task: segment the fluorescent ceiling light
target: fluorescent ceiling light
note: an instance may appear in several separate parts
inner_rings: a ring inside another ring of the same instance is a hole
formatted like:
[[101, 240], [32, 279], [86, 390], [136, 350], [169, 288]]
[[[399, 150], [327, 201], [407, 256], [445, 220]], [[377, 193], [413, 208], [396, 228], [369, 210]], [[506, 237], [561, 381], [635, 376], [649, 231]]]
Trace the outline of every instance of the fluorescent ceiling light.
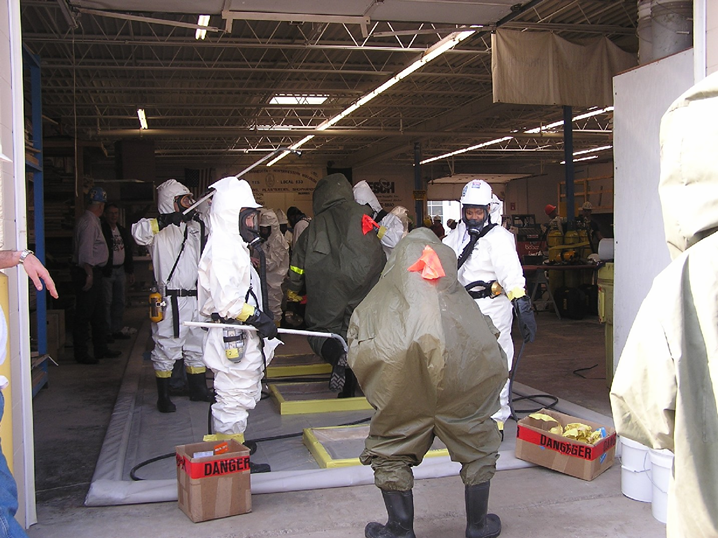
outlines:
[[137, 110], [137, 114], [140, 122], [140, 128], [143, 130], [147, 130], [148, 126], [146, 118], [144, 109], [141, 108]]
[[[573, 117], [571, 121], [578, 121], [584, 119], [613, 111], [614, 107], [610, 106], [602, 109], [590, 111], [586, 113]], [[563, 125], [563, 120], [562, 120], [543, 126], [524, 131], [524, 133], [529, 134], [534, 133], [538, 133], [552, 129]]]
[[299, 130], [304, 129], [308, 130], [312, 128], [310, 126], [296, 125], [256, 125], [254, 129], [262, 131], [285, 130], [293, 130], [297, 129]]
[[612, 145], [606, 145], [608, 146], [604, 146], [578, 151], [573, 153], [573, 156], [576, 156], [584, 154], [596, 152], [605, 150], [612, 149]]
[[[209, 25], [210, 17], [209, 15], [200, 15], [197, 24], [201, 26], [207, 27]], [[196, 29], [195, 38], [198, 40], [202, 39], [203, 40], [205, 39], [207, 31], [206, 29]]]
[[432, 158], [426, 159], [420, 162], [420, 164], [424, 164], [463, 153], [496, 144], [505, 141], [512, 139], [514, 137], [508, 136], [502, 138], [496, 139], [476, 145]]
[[288, 105], [321, 105], [326, 101], [328, 97], [327, 95], [308, 94], [298, 94], [294, 95], [276, 95], [271, 98], [269, 104]]
[[[577, 162], [590, 160], [598, 158], [598, 156], [597, 155], [594, 155], [590, 156], [577, 159], [574, 159], [573, 162]], [[565, 165], [566, 163], [566, 161], [561, 161], [560, 163], [561, 165]]]
[[[572, 153], [574, 157], [587, 154], [605, 150], [612, 149], [612, 145], [605, 146], [583, 150]], [[573, 160], [573, 162], [577, 162], [599, 158], [596, 154], [591, 156], [585, 157]], [[559, 164], [566, 164], [566, 161], [563, 161]]]
[[[508, 136], [503, 138], [494, 140], [442, 155], [421, 161], [420, 164], [424, 164], [470, 151], [498, 143], [513, 138]], [[599, 110], [595, 110], [573, 117], [571, 121], [577, 121], [579, 120], [613, 111], [614, 107], [610, 106]], [[534, 134], [549, 130], [564, 124], [563, 120], [546, 125], [524, 131], [525, 134]], [[595, 148], [574, 153], [576, 155], [609, 149], [613, 146], [602, 146], [604, 147]], [[565, 162], [560, 163], [565, 165]]]
[[[418, 69], [452, 48], [476, 32], [474, 30], [454, 32], [436, 43], [425, 52], [422, 57], [375, 89], [363, 96], [356, 102], [339, 114], [325, 121], [315, 128], [318, 131], [322, 131], [334, 125], [350, 114]], [[311, 135], [290, 147], [292, 149], [297, 149], [315, 136]], [[267, 167], [271, 166], [278, 161], [285, 157], [290, 152], [283, 152], [275, 159], [268, 164]]]

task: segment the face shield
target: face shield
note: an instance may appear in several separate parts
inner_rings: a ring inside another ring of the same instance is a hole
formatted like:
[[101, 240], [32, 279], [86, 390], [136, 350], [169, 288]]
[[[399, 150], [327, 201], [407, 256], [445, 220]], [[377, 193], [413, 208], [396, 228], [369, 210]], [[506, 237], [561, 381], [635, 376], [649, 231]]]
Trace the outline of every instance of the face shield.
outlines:
[[464, 204], [462, 207], [462, 219], [466, 226], [469, 233], [477, 233], [481, 231], [486, 224], [490, 222], [489, 213], [489, 205], [478, 205]]
[[260, 237], [259, 232], [259, 213], [258, 209], [252, 208], [241, 208], [239, 215], [239, 230], [241, 238], [249, 245], [256, 244]]

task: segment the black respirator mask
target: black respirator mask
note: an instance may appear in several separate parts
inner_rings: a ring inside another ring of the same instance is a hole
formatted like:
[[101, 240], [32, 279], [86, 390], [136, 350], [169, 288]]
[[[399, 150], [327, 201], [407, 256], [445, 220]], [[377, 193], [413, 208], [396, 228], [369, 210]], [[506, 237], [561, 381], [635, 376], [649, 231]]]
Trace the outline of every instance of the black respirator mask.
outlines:
[[239, 215], [239, 230], [241, 238], [250, 246], [252, 246], [260, 240], [258, 220], [259, 218], [259, 213], [258, 209], [252, 208], [241, 208]]
[[[489, 206], [467, 205], [462, 206], [462, 219], [466, 226], [469, 233], [479, 233], [483, 229], [486, 224], [490, 223]], [[475, 208], [483, 209], [484, 213], [484, 220], [472, 219], [467, 218], [467, 209], [477, 209]]]
[[[183, 212], [196, 203], [192, 195], [188, 193], [174, 196], [174, 202], [175, 206], [179, 212]], [[196, 214], [196, 210], [193, 210], [185, 215], [185, 221], [191, 220]]]
[[263, 241], [267, 241], [271, 235], [271, 226], [260, 226], [259, 229], [259, 235]]

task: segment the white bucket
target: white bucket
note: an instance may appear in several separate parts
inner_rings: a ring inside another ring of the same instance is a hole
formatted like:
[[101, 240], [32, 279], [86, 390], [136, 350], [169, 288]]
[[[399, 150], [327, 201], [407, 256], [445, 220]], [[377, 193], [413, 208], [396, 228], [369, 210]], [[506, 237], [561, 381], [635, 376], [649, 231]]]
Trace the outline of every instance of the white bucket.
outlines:
[[668, 489], [673, 466], [674, 454], [667, 450], [658, 450], [650, 449], [650, 458], [652, 469], [652, 492], [653, 496], [652, 501], [652, 515], [659, 521], [665, 524], [667, 520]]
[[621, 471], [621, 488], [622, 494], [631, 499], [643, 502], [652, 502], [653, 488], [650, 476], [651, 464], [648, 447], [621, 436], [621, 458], [622, 462]]

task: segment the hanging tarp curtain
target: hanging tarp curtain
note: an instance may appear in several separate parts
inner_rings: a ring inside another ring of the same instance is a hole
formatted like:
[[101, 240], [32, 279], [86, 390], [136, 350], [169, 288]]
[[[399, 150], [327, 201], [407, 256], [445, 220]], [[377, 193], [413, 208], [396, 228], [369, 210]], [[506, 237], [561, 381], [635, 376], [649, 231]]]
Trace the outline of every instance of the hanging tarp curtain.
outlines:
[[498, 30], [492, 36], [492, 73], [494, 102], [546, 105], [563, 105], [581, 107], [599, 106], [604, 107], [613, 105], [612, 76], [637, 65], [637, 55], [625, 52], [606, 38], [599, 38], [578, 44], [573, 43], [547, 32], [524, 32], [508, 30]]

